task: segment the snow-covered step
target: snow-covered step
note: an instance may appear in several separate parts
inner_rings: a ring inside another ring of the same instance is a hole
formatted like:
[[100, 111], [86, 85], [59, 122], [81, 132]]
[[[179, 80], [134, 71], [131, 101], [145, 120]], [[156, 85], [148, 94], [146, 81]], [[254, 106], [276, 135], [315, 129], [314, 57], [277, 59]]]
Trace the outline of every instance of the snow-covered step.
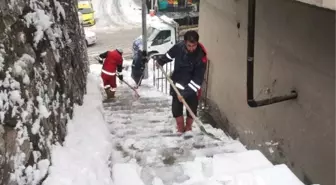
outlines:
[[114, 180], [116, 184], [163, 185], [194, 185], [198, 184], [227, 185], [276, 185], [280, 184], [293, 185], [303, 185], [296, 182], [296, 178], [286, 166], [279, 165], [275, 166], [262, 154], [258, 151], [247, 151], [245, 147], [238, 141], [227, 137], [221, 130], [217, 130], [211, 127], [212, 126], [203, 122], [206, 130], [222, 138], [222, 141], [214, 140], [202, 134], [196, 124], [193, 127], [194, 137], [187, 140], [176, 135], [175, 121], [171, 114], [171, 98], [161, 93], [157, 93], [155, 89], [149, 86], [143, 85], [138, 91], [141, 96], [137, 101], [133, 98], [134, 93], [127, 87], [124, 85], [118, 87], [116, 101], [103, 104], [104, 110], [103, 112], [105, 120], [111, 133], [111, 140], [113, 141], [112, 164], [114, 164], [112, 172]]
[[110, 107], [109, 107], [105, 110], [107, 110], [112, 114], [126, 113], [130, 113], [131, 112], [134, 114], [141, 114], [152, 111], [159, 112], [166, 112], [170, 110], [171, 109], [167, 106], [162, 106], [154, 105], [151, 107], [147, 105], [139, 106], [135, 106], [130, 105], [126, 106]]
[[224, 143], [208, 142], [204, 142], [200, 139], [199, 138], [200, 142], [187, 141], [182, 138], [180, 139], [176, 137], [158, 137], [156, 138], [150, 138], [142, 139], [136, 138], [129, 140], [126, 139], [123, 143], [121, 140], [120, 144], [124, 146], [126, 145], [125, 150], [133, 150], [143, 152], [152, 150], [153, 148], [160, 149], [164, 148], [165, 149], [173, 151], [180, 150], [190, 151], [205, 148], [213, 148], [223, 146], [226, 144]]
[[[112, 134], [119, 138], [127, 138], [131, 137], [133, 138], [140, 139], [145, 140], [143, 139], [149, 138], [153, 139], [153, 137], [163, 137], [160, 135], [165, 135], [173, 133], [174, 130], [164, 125], [161, 126], [166, 127], [160, 130], [157, 130], [143, 129], [140, 124], [140, 126], [139, 127], [135, 127], [133, 126], [129, 128], [125, 129], [113, 129], [113, 127], [110, 127], [110, 130], [111, 134]], [[173, 137], [172, 135], [171, 137]]]
[[[150, 120], [128, 118], [124, 119], [126, 116], [124, 117], [106, 117], [106, 121], [111, 129], [135, 129], [139, 128], [142, 129], [159, 130], [165, 129], [165, 127], [174, 128], [174, 126], [161, 119], [154, 119], [154, 118]], [[143, 123], [139, 123], [140, 120], [144, 122]], [[135, 123], [133, 122], [137, 121], [139, 122]], [[152, 128], [155, 127], [155, 129]]]
[[280, 165], [276, 165], [274, 166], [261, 169], [252, 170], [248, 172], [243, 173], [239, 173], [230, 177], [225, 176], [227, 177], [222, 176], [220, 180], [218, 177], [215, 181], [223, 183], [226, 185], [235, 185], [239, 184], [246, 185], [304, 185], [293, 173], [286, 165], [282, 164]]
[[173, 128], [176, 127], [172, 124], [167, 123], [167, 118], [168, 120], [168, 121], [173, 118], [170, 116], [168, 116], [168, 117], [163, 114], [159, 115], [161, 114], [155, 113], [157, 114], [152, 114], [150, 115], [146, 114], [140, 115], [120, 114], [109, 114], [106, 116], [105, 114], [105, 119], [107, 123], [111, 124], [115, 123], [119, 123], [128, 124], [130, 120], [132, 123], [132, 125], [136, 125], [143, 124], [144, 126], [147, 124], [151, 124], [149, 125], [153, 128], [152, 129], [158, 125], [162, 124], [169, 125]]
[[[150, 147], [146, 149], [146, 143], [136, 142], [138, 140], [128, 140], [124, 143], [120, 143], [116, 145], [119, 151], [123, 151], [125, 157], [136, 158], [139, 164], [146, 166], [152, 166], [177, 165], [181, 162], [190, 161], [194, 160], [195, 157], [202, 156], [206, 156], [210, 157], [216, 154], [221, 153], [236, 152], [231, 149], [237, 148], [234, 142], [222, 145], [217, 144], [203, 148], [194, 147], [192, 143], [188, 146], [183, 144], [179, 145], [176, 143], [172, 143], [169, 141], [174, 141], [166, 138], [168, 140], [163, 140], [155, 141], [159, 145]], [[245, 150], [242, 147], [241, 150]]]
[[205, 156], [210, 157], [212, 157], [217, 154], [227, 153], [231, 153], [242, 152], [246, 151], [246, 148], [240, 143], [236, 141], [232, 141], [230, 142], [226, 142], [225, 145], [221, 146], [213, 147], [201, 148], [197, 150], [192, 151], [193, 155], [199, 157]]
[[130, 106], [140, 108], [152, 108], [163, 107], [167, 106], [170, 107], [170, 102], [165, 102], [167, 103], [161, 102], [153, 102], [143, 103], [139, 103], [135, 101], [135, 102], [128, 103], [120, 102], [114, 102], [104, 103], [105, 108], [106, 107], [117, 108], [126, 108]]
[[138, 174], [138, 165], [130, 163], [121, 163], [119, 164], [114, 164], [112, 170], [112, 176], [114, 183], [114, 184], [121, 185], [145, 185]]
[[145, 107], [147, 108], [142, 108], [132, 107], [132, 109], [116, 109], [109, 107], [110, 108], [106, 109], [110, 115], [115, 114], [119, 114], [121, 113], [125, 114], [129, 114], [131, 113], [135, 115], [140, 114], [142, 114], [153, 111], [154, 110], [156, 112], [162, 112], [166, 113], [170, 111], [171, 109], [168, 107], [161, 107], [151, 108]]
[[227, 153], [215, 155], [213, 157], [213, 166], [214, 176], [223, 177], [227, 176], [231, 176], [239, 173], [246, 172], [258, 169], [267, 168], [272, 167], [273, 165], [260, 151], [256, 150], [248, 150], [248, 151], [237, 153]]

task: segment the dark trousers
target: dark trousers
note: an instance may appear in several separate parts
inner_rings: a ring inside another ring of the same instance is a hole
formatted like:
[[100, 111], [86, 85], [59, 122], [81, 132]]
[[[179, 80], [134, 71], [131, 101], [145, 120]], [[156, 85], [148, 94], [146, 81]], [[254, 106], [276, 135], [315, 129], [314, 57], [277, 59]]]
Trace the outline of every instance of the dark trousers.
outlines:
[[143, 72], [139, 69], [134, 69], [132, 68], [131, 76], [134, 81], [137, 85], [141, 85], [141, 82], [139, 81], [141, 81], [143, 76]]
[[[174, 118], [178, 117], [183, 116], [183, 103], [179, 101], [177, 97], [173, 96], [172, 103], [172, 113]], [[197, 94], [190, 96], [186, 98], [185, 99], [186, 102], [195, 115], [197, 115], [198, 99], [196, 95]], [[188, 118], [192, 118], [188, 111], [189, 110], [186, 110]]]

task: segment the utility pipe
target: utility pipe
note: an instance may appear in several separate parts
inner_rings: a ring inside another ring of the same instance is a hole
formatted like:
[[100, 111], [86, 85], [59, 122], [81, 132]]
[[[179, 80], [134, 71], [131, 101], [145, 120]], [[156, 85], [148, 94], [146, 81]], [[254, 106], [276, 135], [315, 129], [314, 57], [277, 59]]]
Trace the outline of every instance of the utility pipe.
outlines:
[[254, 62], [255, 32], [255, 16], [256, 4], [256, 0], [249, 0], [248, 3], [248, 18], [247, 39], [247, 102], [250, 107], [259, 107], [276, 103], [281, 102], [288, 100], [295, 99], [299, 96], [298, 95], [296, 91], [292, 91], [288, 94], [283, 96], [279, 96], [261, 100], [255, 100], [254, 97]]

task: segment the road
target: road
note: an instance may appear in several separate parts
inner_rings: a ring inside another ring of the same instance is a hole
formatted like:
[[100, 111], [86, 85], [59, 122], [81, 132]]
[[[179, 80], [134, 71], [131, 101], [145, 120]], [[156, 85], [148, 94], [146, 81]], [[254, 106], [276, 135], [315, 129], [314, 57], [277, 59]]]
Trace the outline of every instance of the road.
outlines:
[[92, 58], [96, 56], [100, 53], [105, 52], [105, 51], [117, 48], [122, 48], [124, 51], [124, 57], [128, 58], [128, 56], [130, 56], [132, 49], [132, 44], [133, 40], [141, 34], [141, 28], [131, 28], [133, 29], [128, 29], [121, 31], [98, 31], [96, 32], [97, 36], [97, 42], [95, 45], [91, 46], [88, 47], [88, 52], [89, 58]]
[[124, 56], [127, 60], [131, 54], [132, 48], [132, 43], [134, 39], [141, 35], [141, 10], [139, 7], [141, 4], [141, 0], [92, 0], [93, 6], [96, 13], [96, 18], [97, 22], [95, 26], [85, 28], [96, 33], [97, 37], [97, 43], [94, 45], [88, 47], [88, 53], [90, 61], [96, 56], [103, 52], [117, 48], [122, 48], [124, 51]]

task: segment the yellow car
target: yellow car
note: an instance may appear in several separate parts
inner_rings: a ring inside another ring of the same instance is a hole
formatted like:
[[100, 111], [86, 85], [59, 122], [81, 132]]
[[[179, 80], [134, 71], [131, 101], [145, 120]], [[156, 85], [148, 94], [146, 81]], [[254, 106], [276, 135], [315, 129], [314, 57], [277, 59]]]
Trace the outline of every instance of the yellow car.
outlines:
[[83, 25], [87, 25], [91, 26], [96, 24], [95, 23], [94, 10], [93, 10], [91, 2], [87, 1], [80, 1], [78, 4], [78, 10], [82, 15]]

